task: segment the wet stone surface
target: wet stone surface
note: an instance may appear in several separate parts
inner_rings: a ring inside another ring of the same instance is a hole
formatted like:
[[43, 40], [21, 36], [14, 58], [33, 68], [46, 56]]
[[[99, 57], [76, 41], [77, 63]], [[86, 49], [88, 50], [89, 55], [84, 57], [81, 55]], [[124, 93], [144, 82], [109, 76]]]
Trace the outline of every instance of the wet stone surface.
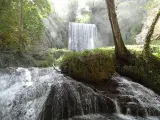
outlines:
[[160, 97], [152, 91], [148, 89], [137, 83], [133, 82], [129, 79], [115, 74], [110, 81], [102, 84], [93, 85], [93, 84], [82, 83], [56, 72], [53, 68], [14, 68], [9, 68], [4, 70], [0, 71], [0, 120], [60, 120], [64, 119], [79, 120], [118, 120], [159, 120], [160, 112]]

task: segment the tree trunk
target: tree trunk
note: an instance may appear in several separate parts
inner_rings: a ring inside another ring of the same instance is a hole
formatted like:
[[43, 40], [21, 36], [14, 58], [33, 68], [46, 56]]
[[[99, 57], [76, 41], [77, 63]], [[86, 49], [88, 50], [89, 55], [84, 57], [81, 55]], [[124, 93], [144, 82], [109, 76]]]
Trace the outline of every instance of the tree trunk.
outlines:
[[122, 58], [128, 55], [129, 52], [128, 51], [124, 44], [120, 30], [118, 22], [116, 13], [115, 9], [115, 5], [114, 0], [106, 0], [107, 5], [108, 9], [109, 20], [110, 20], [112, 30], [113, 34], [114, 41], [115, 45], [115, 51], [116, 57], [121, 58]]
[[154, 33], [154, 29], [156, 25], [156, 23], [157, 23], [160, 16], [160, 10], [159, 10], [152, 23], [145, 38], [145, 41], [144, 48], [143, 52], [145, 56], [150, 56], [151, 54], [150, 46], [152, 34]]
[[24, 22], [23, 24], [24, 20], [23, 22], [24, 16], [24, 8], [23, 4], [24, 6], [24, 1], [22, 0], [20, 0], [20, 9], [19, 22], [19, 51], [21, 54], [23, 47], [22, 49], [23, 45], [23, 26]]

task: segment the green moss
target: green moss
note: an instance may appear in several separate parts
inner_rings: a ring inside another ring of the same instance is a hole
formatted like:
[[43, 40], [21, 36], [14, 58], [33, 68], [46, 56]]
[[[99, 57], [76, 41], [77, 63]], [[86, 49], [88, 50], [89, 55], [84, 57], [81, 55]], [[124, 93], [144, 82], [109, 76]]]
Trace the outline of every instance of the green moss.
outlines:
[[100, 48], [102, 49], [97, 49], [89, 51], [87, 50], [83, 52], [71, 52], [65, 55], [62, 59], [60, 63], [60, 68], [62, 71], [62, 72], [67, 74], [78, 79], [93, 82], [101, 82], [109, 79], [115, 71], [114, 67], [113, 56], [113, 49], [107, 48]]
[[44, 60], [38, 61], [38, 67], [49, 67], [53, 66], [53, 64], [55, 60], [55, 59], [51, 53], [47, 53], [49, 54], [45, 55]]
[[[142, 53], [141, 55], [138, 55], [135, 61], [135, 65], [133, 66], [124, 66], [123, 70], [123, 74], [128, 76], [129, 77], [142, 84], [150, 88], [158, 93], [160, 93], [160, 68], [159, 70], [160, 64], [160, 59], [154, 56], [152, 56], [148, 59], [147, 60], [143, 57]], [[122, 68], [121, 71], [122, 73]]]

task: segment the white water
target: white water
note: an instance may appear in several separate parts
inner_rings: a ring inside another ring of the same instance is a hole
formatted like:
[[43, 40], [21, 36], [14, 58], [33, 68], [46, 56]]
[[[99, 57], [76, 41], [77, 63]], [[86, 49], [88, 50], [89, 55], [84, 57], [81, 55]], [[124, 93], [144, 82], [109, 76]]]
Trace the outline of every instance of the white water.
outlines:
[[126, 96], [126, 95], [130, 96], [130, 98], [136, 99], [139, 103], [141, 106], [142, 107], [146, 110], [146, 115], [149, 115], [150, 114], [149, 111], [147, 112], [146, 108], [153, 108], [159, 111], [160, 109], [160, 97], [157, 95], [151, 90], [137, 83], [133, 82], [127, 78], [121, 77], [120, 76], [118, 77], [113, 78], [119, 83], [119, 87], [118, 89], [121, 93], [122, 96]]
[[21, 68], [15, 69], [10, 68], [9, 70], [5, 70], [0, 72], [0, 110], [1, 116], [0, 116], [2, 120], [35, 120], [37, 116], [37, 115], [40, 111], [43, 104], [46, 98], [48, 88], [50, 83], [54, 81], [50, 78], [51, 73], [53, 75], [56, 73], [51, 69], [46, 70], [40, 69], [42, 70], [35, 68], [31, 69]]
[[139, 117], [134, 117], [129, 115], [117, 114], [110, 114], [112, 115], [108, 114], [104, 115], [105, 114], [90, 114], [88, 115], [76, 116], [73, 118], [67, 119], [70, 120], [160, 120], [160, 118], [156, 117], [149, 117], [145, 118]]
[[117, 100], [114, 100], [116, 112], [117, 114], [121, 114], [120, 106], [118, 104]]
[[96, 25], [92, 24], [88, 24], [76, 23], [69, 23], [69, 40], [68, 47], [69, 45], [69, 50], [82, 51], [88, 49], [93, 49], [95, 48], [95, 44], [94, 43], [96, 39], [97, 41], [97, 30]]
[[[53, 117], [51, 120], [60, 120], [59, 117], [63, 117], [64, 113], [63, 112], [64, 108], [68, 103], [67, 114], [71, 117], [70, 120], [131, 120], [160, 120], [160, 117], [156, 116], [156, 111], [160, 112], [160, 97], [152, 91], [148, 89], [137, 83], [131, 81], [127, 78], [122, 77], [117, 75], [114, 75], [111, 80], [117, 82], [119, 86], [118, 86], [117, 90], [121, 93], [117, 95], [120, 97], [127, 97], [133, 101], [126, 102], [127, 107], [127, 111], [129, 110], [126, 115], [122, 115], [122, 107], [121, 103], [118, 98], [111, 98], [104, 96], [102, 92], [93, 90], [92, 88], [74, 80], [61, 74], [56, 72], [53, 68], [28, 68], [30, 69], [24, 68], [10, 68], [6, 69], [1, 69], [0, 72], [0, 120], [37, 120], [41, 112], [43, 113], [46, 101], [49, 95], [53, 90], [53, 99], [54, 99], [52, 107], [53, 107], [53, 116], [56, 115], [57, 118]], [[144, 118], [138, 117], [138, 112], [139, 108], [137, 108], [137, 114], [135, 117], [131, 116], [132, 107], [128, 106], [132, 104], [140, 105], [139, 106], [144, 109], [145, 113]], [[106, 112], [108, 111], [107, 106], [109, 101], [113, 101], [113, 110], [115, 107], [115, 111], [113, 114]], [[49, 120], [47, 119], [39, 118], [38, 120]], [[79, 116], [75, 113], [78, 111], [79, 112]], [[76, 116], [71, 116], [72, 112], [76, 112], [72, 114]], [[71, 100], [74, 102], [67, 101], [65, 100]], [[103, 112], [101, 115], [101, 111]]]

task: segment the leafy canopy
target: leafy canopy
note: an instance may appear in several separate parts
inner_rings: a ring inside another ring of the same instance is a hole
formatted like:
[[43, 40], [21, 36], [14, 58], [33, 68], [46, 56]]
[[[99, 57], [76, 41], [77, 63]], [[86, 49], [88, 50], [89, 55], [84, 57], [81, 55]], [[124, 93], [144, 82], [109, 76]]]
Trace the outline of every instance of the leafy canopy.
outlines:
[[[51, 8], [50, 3], [48, 0], [23, 0], [23, 34], [23, 45], [24, 45], [26, 50], [30, 49], [30, 47], [34, 41], [37, 41], [41, 39], [44, 28], [42, 20], [42, 18], [46, 16], [51, 12]], [[21, 5], [20, 0], [0, 0], [0, 43], [0, 49], [3, 50], [17, 50], [20, 43], [19, 42], [19, 27], [20, 21], [19, 23], [20, 13], [20, 7]]]

